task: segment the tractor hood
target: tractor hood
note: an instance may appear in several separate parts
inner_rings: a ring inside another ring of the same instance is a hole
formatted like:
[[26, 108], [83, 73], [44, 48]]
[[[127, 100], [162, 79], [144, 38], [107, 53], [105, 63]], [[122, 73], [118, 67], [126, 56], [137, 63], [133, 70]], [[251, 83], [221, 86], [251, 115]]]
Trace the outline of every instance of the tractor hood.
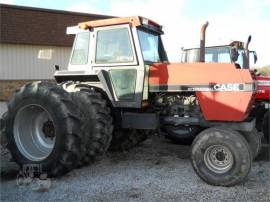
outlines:
[[194, 92], [197, 96], [202, 110], [206, 120], [219, 120], [238, 121], [242, 121], [246, 118], [253, 100], [253, 94], [255, 91], [255, 84], [249, 70], [237, 69], [234, 64], [216, 63], [176, 63], [172, 64], [160, 63], [155, 63], [150, 66], [149, 83], [149, 92]]
[[[234, 64], [220, 63], [173, 63], [169, 64], [163, 63], [155, 63], [150, 66], [150, 79], [149, 83], [152, 88], [163, 86], [167, 86], [169, 90], [174, 86], [185, 86], [192, 85], [200, 86], [220, 84], [245, 84], [243, 87], [253, 86], [254, 82], [250, 73], [249, 70], [245, 70], [237, 69]], [[248, 91], [244, 88], [238, 89], [242, 91]]]

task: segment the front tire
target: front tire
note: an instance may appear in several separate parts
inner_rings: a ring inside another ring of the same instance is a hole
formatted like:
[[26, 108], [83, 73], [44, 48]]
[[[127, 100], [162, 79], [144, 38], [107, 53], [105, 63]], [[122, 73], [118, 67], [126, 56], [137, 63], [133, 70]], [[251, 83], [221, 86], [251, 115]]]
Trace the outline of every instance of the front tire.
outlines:
[[79, 112], [77, 108], [74, 104], [69, 94], [59, 86], [50, 83], [40, 82], [28, 83], [20, 89], [8, 103], [8, 111], [5, 120], [6, 125], [5, 129], [5, 133], [7, 137], [8, 143], [7, 147], [11, 153], [14, 160], [21, 167], [29, 165], [37, 165], [41, 168], [41, 172], [45, 172], [50, 176], [57, 176], [62, 175], [74, 168], [76, 168], [81, 155], [80, 146], [82, 138], [80, 130], [81, 124], [79, 116]]
[[226, 128], [217, 127], [213, 127], [205, 130], [200, 133], [195, 139], [192, 145], [191, 160], [192, 165], [195, 171], [201, 179], [208, 183], [208, 184], [220, 186], [232, 186], [237, 184], [243, 181], [247, 176], [251, 168], [252, 158], [252, 154], [249, 147], [248, 143], [242, 135], [236, 131], [231, 130], [227, 130]]

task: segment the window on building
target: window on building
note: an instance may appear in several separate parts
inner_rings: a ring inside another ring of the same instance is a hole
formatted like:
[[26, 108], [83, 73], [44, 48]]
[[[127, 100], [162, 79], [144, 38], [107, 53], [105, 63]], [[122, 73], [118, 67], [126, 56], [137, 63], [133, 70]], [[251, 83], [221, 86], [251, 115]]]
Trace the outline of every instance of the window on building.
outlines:
[[96, 58], [96, 63], [102, 64], [109, 63], [124, 63], [133, 62], [134, 58], [128, 30], [127, 28], [120, 28], [122, 29], [102, 30], [98, 31], [97, 36]]
[[38, 59], [51, 60], [52, 58], [53, 50], [51, 49], [40, 49], [38, 53]]
[[73, 49], [71, 60], [70, 64], [71, 63], [73, 65], [82, 65], [87, 64], [88, 60], [89, 41], [90, 37], [90, 32], [81, 32], [83, 33], [78, 33], [76, 39]]

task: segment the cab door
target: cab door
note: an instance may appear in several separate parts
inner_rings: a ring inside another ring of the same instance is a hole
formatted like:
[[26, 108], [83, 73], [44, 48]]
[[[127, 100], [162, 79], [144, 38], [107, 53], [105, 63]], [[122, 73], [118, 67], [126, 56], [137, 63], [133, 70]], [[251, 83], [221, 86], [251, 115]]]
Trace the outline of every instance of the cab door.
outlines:
[[141, 107], [142, 97], [144, 78], [144, 65], [139, 62], [135, 47], [136, 46], [134, 41], [138, 41], [137, 36], [133, 36], [131, 27], [128, 25], [118, 25], [114, 26], [95, 28], [94, 33], [95, 43], [92, 45], [94, 46], [92, 50], [96, 50], [91, 61], [93, 69], [97, 72], [101, 71], [107, 79], [102, 81], [106, 83], [112, 90], [112, 100], [113, 104], [117, 107], [126, 107], [139, 108]]

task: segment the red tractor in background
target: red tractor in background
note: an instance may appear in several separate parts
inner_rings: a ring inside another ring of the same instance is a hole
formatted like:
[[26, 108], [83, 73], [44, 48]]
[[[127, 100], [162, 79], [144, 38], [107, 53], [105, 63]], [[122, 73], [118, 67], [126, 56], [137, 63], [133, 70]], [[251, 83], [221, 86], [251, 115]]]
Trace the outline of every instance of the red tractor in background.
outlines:
[[[249, 51], [248, 47], [251, 40], [251, 36], [249, 36], [246, 43], [239, 41], [234, 41], [227, 45], [209, 46], [202, 50], [199, 48], [182, 49], [182, 53], [181, 62], [184, 63], [200, 62], [213, 63], [233, 63], [240, 69], [250, 69], [250, 63], [255, 64], [257, 60], [257, 55], [255, 51]], [[269, 104], [270, 96], [270, 76], [263, 76], [259, 74], [257, 70], [250, 70], [256, 83], [257, 90], [255, 96], [256, 101], [253, 107], [250, 117], [256, 117], [256, 127], [259, 132], [263, 132], [266, 142], [269, 143], [269, 114], [270, 102]], [[172, 135], [168, 133], [167, 138], [175, 142], [190, 144], [194, 138], [191, 132], [190, 134], [183, 133], [182, 136], [178, 134]], [[205, 37], [205, 31], [208, 24], [207, 22], [202, 28], [201, 37], [204, 41]], [[205, 58], [200, 57], [204, 53]]]
[[256, 126], [258, 130], [263, 132], [265, 140], [266, 140], [269, 145], [270, 134], [269, 133], [269, 117], [270, 101], [269, 103], [270, 97], [270, 76], [262, 76], [256, 73], [255, 78], [257, 85], [257, 90], [255, 99], [256, 99], [255, 105], [251, 113], [251, 115], [255, 116], [256, 118]]

